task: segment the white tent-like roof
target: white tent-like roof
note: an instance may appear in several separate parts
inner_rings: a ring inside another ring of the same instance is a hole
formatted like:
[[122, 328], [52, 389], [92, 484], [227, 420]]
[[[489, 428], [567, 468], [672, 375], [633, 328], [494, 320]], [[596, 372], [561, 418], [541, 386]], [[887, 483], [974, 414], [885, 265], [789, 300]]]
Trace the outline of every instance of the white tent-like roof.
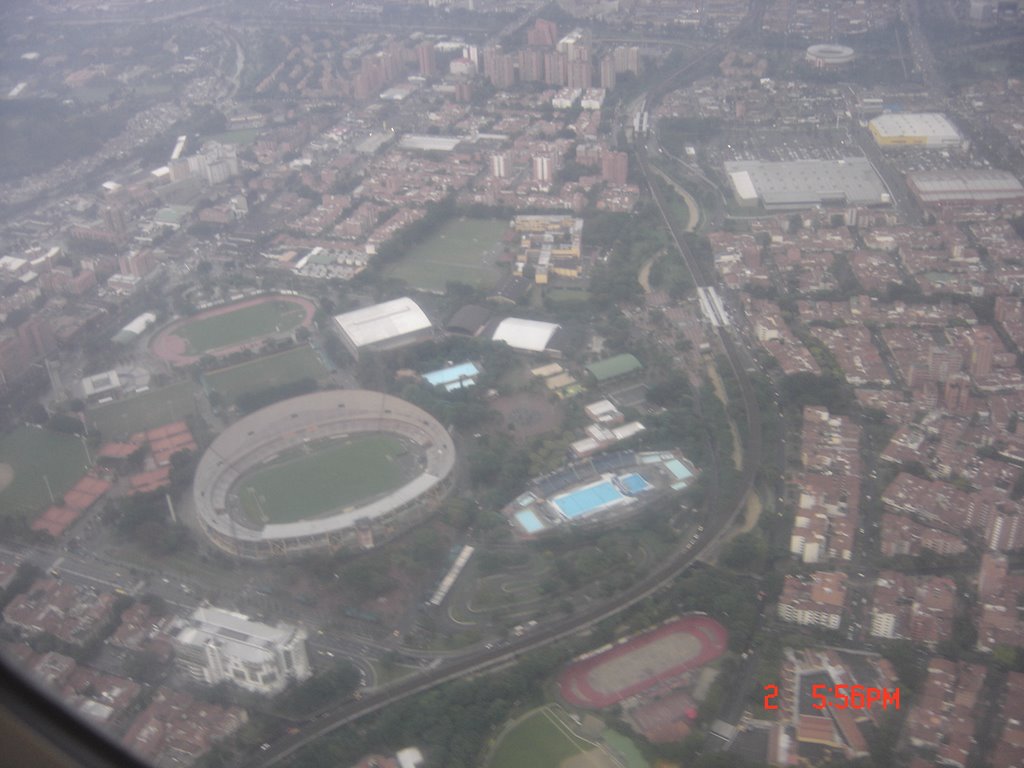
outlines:
[[553, 336], [560, 326], [556, 324], [540, 321], [510, 317], [501, 321], [495, 330], [492, 339], [496, 341], [503, 341], [515, 349], [532, 352], [539, 352], [544, 351]]

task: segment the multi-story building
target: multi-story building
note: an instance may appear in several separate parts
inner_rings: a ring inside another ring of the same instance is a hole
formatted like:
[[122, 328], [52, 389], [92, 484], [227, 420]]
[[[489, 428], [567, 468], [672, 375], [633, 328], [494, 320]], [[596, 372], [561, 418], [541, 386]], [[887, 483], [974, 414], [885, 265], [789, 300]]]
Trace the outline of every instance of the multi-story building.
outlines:
[[628, 170], [628, 155], [624, 152], [606, 151], [602, 156], [601, 162], [602, 178], [607, 181], [614, 184], [622, 185], [627, 182]]
[[582, 220], [566, 215], [517, 216], [513, 223], [513, 228], [520, 238], [520, 246], [516, 258], [515, 273], [521, 276], [528, 265], [535, 268], [535, 281], [539, 284], [547, 283], [551, 274], [566, 277], [579, 277], [582, 271], [581, 256]]
[[846, 593], [846, 574], [839, 572], [816, 572], [805, 578], [794, 576], [787, 576], [777, 609], [779, 617], [785, 621], [802, 625], [815, 625], [835, 630], [840, 628]]
[[308, 633], [302, 628], [283, 623], [273, 626], [253, 621], [242, 614], [211, 607], [199, 607], [176, 633], [174, 639], [177, 663], [195, 679], [213, 685], [226, 680], [253, 692], [272, 695], [280, 692], [293, 680], [304, 680], [312, 675], [305, 644]]

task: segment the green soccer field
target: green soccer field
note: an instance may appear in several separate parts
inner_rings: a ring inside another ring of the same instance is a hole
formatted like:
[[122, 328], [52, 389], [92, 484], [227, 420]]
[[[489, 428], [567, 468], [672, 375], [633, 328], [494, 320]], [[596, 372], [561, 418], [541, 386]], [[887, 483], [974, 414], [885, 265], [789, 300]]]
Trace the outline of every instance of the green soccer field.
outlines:
[[552, 720], [553, 714], [549, 714], [548, 708], [544, 707], [524, 719], [503, 737], [495, 750], [487, 768], [521, 768], [526, 765], [535, 768], [559, 768], [563, 760], [593, 748], [565, 731]]
[[329, 442], [307, 454], [288, 458], [255, 471], [238, 485], [237, 494], [245, 513], [258, 524], [278, 524], [313, 518], [355, 505], [368, 498], [394, 489], [403, 482], [403, 472], [396, 458], [407, 449], [397, 437], [383, 434], [363, 434]]
[[187, 354], [200, 355], [212, 350], [240, 344], [277, 333], [289, 333], [304, 322], [307, 313], [299, 303], [282, 299], [242, 307], [232, 311], [210, 317], [197, 317], [187, 321], [173, 331], [173, 335], [185, 340]]
[[87, 453], [82, 440], [77, 436], [54, 432], [30, 426], [22, 426], [0, 436], [0, 464], [8, 465], [14, 473], [10, 483], [0, 494], [0, 515], [17, 515], [33, 513], [50, 504], [50, 496], [46, 486], [48, 480], [55, 497], [59, 498], [75, 484], [88, 468]]
[[507, 228], [507, 221], [469, 219], [451, 220], [387, 269], [387, 275], [404, 280], [411, 286], [427, 291], [444, 292], [448, 281], [462, 282], [483, 289], [493, 288], [505, 273], [496, 263], [503, 250], [502, 237]]
[[329, 373], [312, 347], [305, 346], [291, 349], [256, 360], [225, 368], [206, 374], [205, 378], [210, 390], [218, 392], [227, 402], [234, 402], [243, 395], [295, 382], [305, 378], [312, 378], [319, 382], [324, 380]]
[[187, 380], [158, 389], [92, 408], [87, 411], [87, 419], [91, 429], [97, 429], [105, 440], [116, 440], [125, 438], [134, 433], [183, 419], [195, 412], [192, 385]]

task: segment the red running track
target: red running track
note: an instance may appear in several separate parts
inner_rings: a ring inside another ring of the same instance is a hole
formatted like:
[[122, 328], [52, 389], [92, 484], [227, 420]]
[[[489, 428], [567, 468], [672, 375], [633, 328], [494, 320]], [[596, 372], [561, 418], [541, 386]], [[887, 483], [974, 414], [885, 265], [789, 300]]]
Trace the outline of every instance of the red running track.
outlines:
[[[558, 684], [561, 697], [571, 705], [589, 709], [599, 709], [607, 707], [656, 686], [659, 682], [676, 677], [717, 659], [725, 652], [728, 635], [726, 629], [712, 618], [705, 616], [686, 616], [636, 637], [631, 640], [592, 657], [572, 664], [563, 671], [559, 678]], [[590, 685], [589, 677], [596, 669], [614, 659], [632, 653], [642, 653], [644, 647], [666, 636], [677, 633], [690, 634], [701, 642], [700, 651], [692, 658], [683, 660], [660, 673], [635, 682], [623, 688], [610, 692], [599, 692]]]

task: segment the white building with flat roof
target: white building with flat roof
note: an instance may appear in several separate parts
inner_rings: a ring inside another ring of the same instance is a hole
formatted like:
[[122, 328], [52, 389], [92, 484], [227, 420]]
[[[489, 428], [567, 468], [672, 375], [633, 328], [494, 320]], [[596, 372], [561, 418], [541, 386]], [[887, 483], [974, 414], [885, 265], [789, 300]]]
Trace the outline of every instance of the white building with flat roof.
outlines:
[[259, 694], [272, 695], [283, 691], [292, 680], [301, 681], [312, 675], [306, 649], [307, 632], [303, 628], [283, 623], [273, 626], [257, 622], [242, 614], [212, 607], [199, 607], [174, 635], [177, 663], [195, 679], [213, 685], [226, 681]]
[[882, 180], [868, 160], [860, 157], [835, 160], [803, 160], [764, 162], [758, 161], [729, 161], [723, 165], [732, 185], [738, 202], [747, 205], [756, 205], [759, 201], [767, 210], [796, 210], [831, 205], [842, 206], [891, 204], [891, 199]]
[[400, 348], [433, 338], [433, 326], [423, 310], [410, 298], [404, 297], [338, 315], [334, 319], [342, 341], [357, 360], [365, 349], [387, 350]]
[[882, 148], [911, 147], [932, 149], [959, 148], [963, 140], [958, 130], [944, 115], [937, 113], [887, 113], [872, 119], [868, 126], [877, 144]]

